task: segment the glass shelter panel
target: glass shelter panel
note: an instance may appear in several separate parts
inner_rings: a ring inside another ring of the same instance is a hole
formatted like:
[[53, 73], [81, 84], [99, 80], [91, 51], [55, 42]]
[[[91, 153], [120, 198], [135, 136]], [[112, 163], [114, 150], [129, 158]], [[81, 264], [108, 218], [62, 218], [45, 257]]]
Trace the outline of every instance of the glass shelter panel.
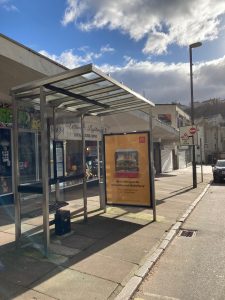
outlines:
[[[69, 205], [74, 218], [80, 212], [86, 222], [90, 208], [94, 211], [100, 208], [105, 210], [104, 189], [104, 174], [107, 178], [106, 188], [109, 188], [109, 178], [105, 172], [108, 168], [115, 165], [115, 151], [134, 149], [133, 145], [128, 143], [113, 148], [112, 159], [105, 162], [105, 146], [101, 140], [103, 127], [104, 133], [122, 133], [132, 131], [131, 127], [135, 124], [135, 117], [124, 117], [116, 122], [112, 119], [101, 122], [99, 117], [103, 118], [112, 114], [152, 106], [151, 102], [122, 84], [111, 78], [90, 64], [86, 66], [81, 67], [19, 86], [12, 89], [16, 101], [23, 102], [24, 106], [33, 105], [33, 110], [26, 109], [21, 113], [19, 105], [19, 113], [17, 119], [19, 120], [18, 151], [21, 178], [18, 183], [31, 184], [31, 189], [20, 190], [20, 200], [16, 204], [17, 212], [20, 212], [19, 205], [21, 204], [21, 220], [17, 218], [18, 223], [22, 224], [22, 234], [29, 238], [32, 242], [42, 236], [44, 240], [44, 247], [46, 254], [49, 246], [49, 239], [53, 223], [48, 221], [54, 218], [54, 203], [56, 211], [59, 205]], [[55, 175], [55, 151], [54, 145], [60, 142], [63, 146], [64, 161], [61, 156], [60, 163], [64, 163], [63, 171], [65, 175], [58, 178], [52, 175], [52, 168]], [[151, 140], [141, 136], [138, 145], [132, 153], [139, 151], [138, 157], [132, 154], [128, 160], [135, 160], [140, 166], [140, 170], [144, 169], [146, 159], [139, 148]], [[139, 178], [116, 178], [114, 173], [111, 174], [115, 183], [119, 187], [118, 181], [122, 181], [121, 185], [128, 185], [129, 193], [134, 191], [130, 189], [130, 184], [138, 185]], [[100, 202], [95, 201], [99, 194], [98, 186], [89, 193], [88, 188], [92, 189], [93, 185], [87, 185], [87, 182], [93, 180], [98, 182], [101, 174], [100, 170], [104, 170], [100, 186]], [[41, 137], [41, 143], [39, 143], [39, 134], [33, 135], [33, 126], [39, 126]], [[26, 141], [33, 144], [27, 148], [21, 144]], [[79, 189], [75, 189], [77, 181], [83, 182]], [[16, 240], [20, 236], [20, 232], [16, 229]], [[90, 119], [97, 118], [100, 126], [96, 122]], [[17, 109], [14, 105], [14, 117]], [[145, 126], [137, 130], [146, 130]], [[133, 170], [124, 173], [133, 174]], [[17, 173], [16, 166], [13, 174]], [[121, 159], [121, 152], [117, 160]], [[73, 189], [66, 189], [69, 185]], [[41, 172], [40, 161], [43, 167]], [[148, 174], [151, 174], [149, 165]], [[14, 126], [14, 132], [18, 131]], [[88, 210], [89, 200], [91, 204]], [[147, 120], [147, 129], [149, 124]]]
[[7, 194], [12, 193], [12, 155], [11, 134], [11, 130], [6, 128], [0, 128], [0, 196], [3, 195]]

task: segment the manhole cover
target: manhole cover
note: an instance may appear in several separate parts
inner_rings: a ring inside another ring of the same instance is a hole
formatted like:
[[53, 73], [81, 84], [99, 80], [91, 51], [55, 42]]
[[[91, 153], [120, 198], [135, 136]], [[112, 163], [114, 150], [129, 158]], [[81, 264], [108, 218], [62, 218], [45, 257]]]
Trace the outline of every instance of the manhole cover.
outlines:
[[192, 237], [196, 236], [196, 230], [182, 229], [184, 230], [181, 230], [178, 235], [178, 236], [183, 237]]

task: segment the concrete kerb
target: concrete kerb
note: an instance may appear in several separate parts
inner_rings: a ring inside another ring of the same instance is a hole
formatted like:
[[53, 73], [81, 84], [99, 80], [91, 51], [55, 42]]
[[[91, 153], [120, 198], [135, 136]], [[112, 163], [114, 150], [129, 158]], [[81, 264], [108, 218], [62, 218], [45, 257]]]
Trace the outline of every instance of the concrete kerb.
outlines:
[[188, 217], [192, 211], [203, 197], [209, 188], [212, 182], [212, 180], [205, 188], [203, 191], [193, 202], [182, 216], [171, 228], [158, 247], [152, 255], [148, 258], [146, 260], [142, 266], [136, 271], [133, 277], [129, 280], [120, 293], [116, 296], [115, 300], [126, 300], [131, 299], [131, 298], [138, 288], [144, 279], [145, 277], [149, 272], [165, 250], [169, 245], [179, 231], [182, 225]]
[[178, 221], [179, 222], [184, 222], [190, 214], [194, 208], [195, 208], [198, 203], [202, 198], [207, 191], [210, 186], [212, 182], [212, 180], [205, 188], [203, 191], [194, 201], [189, 207], [186, 211]]

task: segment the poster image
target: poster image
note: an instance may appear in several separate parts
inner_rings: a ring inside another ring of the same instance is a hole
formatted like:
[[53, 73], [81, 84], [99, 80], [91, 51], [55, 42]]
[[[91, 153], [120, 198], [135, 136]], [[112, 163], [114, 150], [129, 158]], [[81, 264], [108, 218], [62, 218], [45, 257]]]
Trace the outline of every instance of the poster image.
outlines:
[[149, 132], [134, 132], [136, 133], [116, 134], [108, 134], [104, 135], [105, 157], [105, 182], [106, 200], [107, 204], [129, 205], [140, 206], [151, 206], [150, 175], [150, 171]]
[[64, 156], [63, 141], [53, 141], [53, 151], [54, 169], [54, 178], [56, 179], [64, 176]]
[[138, 177], [139, 173], [138, 174], [139, 169], [138, 164], [138, 151], [136, 151], [133, 149], [117, 149], [115, 153], [115, 169], [116, 171], [115, 176], [119, 178], [134, 178]]

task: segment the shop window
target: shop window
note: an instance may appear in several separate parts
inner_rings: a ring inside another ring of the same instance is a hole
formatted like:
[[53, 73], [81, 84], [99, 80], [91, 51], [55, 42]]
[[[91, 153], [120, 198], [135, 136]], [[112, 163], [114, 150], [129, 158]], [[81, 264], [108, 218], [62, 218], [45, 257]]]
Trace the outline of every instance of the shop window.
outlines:
[[12, 152], [11, 145], [11, 130], [9, 129], [1, 128], [0, 131], [0, 195], [9, 194], [7, 193], [12, 193], [12, 169], [11, 150]]
[[88, 179], [93, 179], [98, 177], [98, 161], [97, 146], [97, 142], [95, 141], [87, 141], [86, 144], [86, 175]]
[[36, 180], [36, 157], [35, 153], [36, 149], [35, 144], [35, 133], [29, 132], [19, 132], [19, 137], [18, 141], [19, 145], [19, 167], [20, 179], [20, 183], [24, 183], [34, 181]]

